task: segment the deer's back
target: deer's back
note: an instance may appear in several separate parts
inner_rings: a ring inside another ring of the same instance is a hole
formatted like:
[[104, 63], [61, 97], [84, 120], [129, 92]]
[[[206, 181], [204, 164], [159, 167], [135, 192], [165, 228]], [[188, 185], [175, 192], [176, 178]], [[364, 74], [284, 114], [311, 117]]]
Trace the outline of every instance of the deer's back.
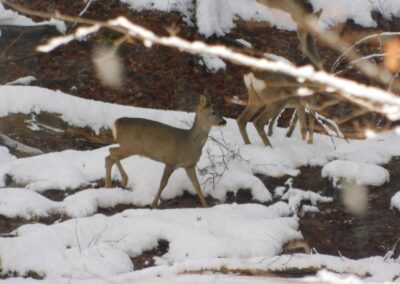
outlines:
[[293, 85], [299, 84], [291, 77], [280, 73], [266, 72], [258, 72], [254, 73], [249, 73], [244, 76], [244, 79], [246, 87], [250, 96], [249, 101], [253, 101], [255, 103], [259, 102], [279, 100], [280, 97], [285, 97], [290, 94], [294, 91]]
[[124, 117], [116, 120], [114, 125], [115, 129], [115, 140], [120, 146], [124, 150], [130, 154], [135, 155], [140, 155], [148, 157], [154, 160], [170, 164], [174, 164], [176, 159], [179, 155], [179, 148], [186, 142], [188, 130], [178, 128], [154, 121], [145, 119]]

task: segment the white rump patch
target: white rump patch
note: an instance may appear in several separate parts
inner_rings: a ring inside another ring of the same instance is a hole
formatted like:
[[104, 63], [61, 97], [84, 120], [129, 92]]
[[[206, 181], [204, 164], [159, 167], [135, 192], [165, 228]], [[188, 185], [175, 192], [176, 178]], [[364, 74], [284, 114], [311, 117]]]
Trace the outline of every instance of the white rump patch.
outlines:
[[256, 78], [253, 73], [249, 73], [245, 75], [244, 74], [244, 79], [246, 87], [249, 88], [252, 86], [255, 92], [259, 92], [263, 91], [266, 87], [266, 86], [265, 82]]

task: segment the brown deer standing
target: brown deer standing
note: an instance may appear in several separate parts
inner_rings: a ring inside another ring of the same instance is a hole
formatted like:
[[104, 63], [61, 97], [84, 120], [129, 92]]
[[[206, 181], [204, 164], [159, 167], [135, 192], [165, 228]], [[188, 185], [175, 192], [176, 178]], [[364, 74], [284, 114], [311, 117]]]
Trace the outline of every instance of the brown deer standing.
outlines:
[[[238, 126], [245, 144], [250, 144], [246, 129], [247, 122], [258, 112], [260, 113], [255, 117], [253, 122], [261, 138], [266, 146], [272, 146], [264, 130], [264, 125], [270, 121], [268, 134], [271, 135], [273, 123], [279, 113], [286, 107], [294, 107], [296, 110], [296, 115], [293, 120], [287, 135], [290, 136], [293, 130], [298, 117], [300, 121], [302, 138], [306, 140], [307, 130], [309, 131], [307, 140], [308, 144], [313, 142], [314, 123], [315, 110], [310, 107], [310, 113], [309, 126], [307, 128], [305, 107], [314, 105], [314, 99], [312, 96], [308, 97], [298, 97], [297, 91], [302, 85], [293, 78], [284, 74], [269, 72], [257, 72], [244, 75], [245, 84], [249, 95], [249, 99], [245, 109], [237, 119]], [[304, 29], [304, 24], [307, 17], [315, 17], [319, 18], [321, 11], [313, 14], [311, 6], [307, 0], [256, 0], [259, 2], [271, 8], [275, 8], [289, 13], [298, 26], [297, 34], [300, 44], [300, 48], [304, 56], [318, 69], [322, 69], [323, 67], [315, 41]]]
[[120, 146], [109, 148], [110, 155], [105, 158], [106, 177], [105, 186], [111, 188], [111, 170], [114, 163], [117, 165], [122, 177], [122, 186], [126, 187], [128, 181], [128, 177], [120, 162], [123, 159], [133, 155], [138, 155], [147, 157], [165, 164], [164, 171], [157, 194], [152, 203], [153, 208], [157, 207], [162, 192], [166, 185], [171, 174], [178, 168], [184, 168], [199, 197], [202, 206], [207, 208], [207, 204], [201, 190], [195, 171], [195, 167], [201, 155], [203, 147], [207, 140], [209, 132], [212, 126], [218, 126], [225, 125], [226, 121], [218, 114], [214, 110], [208, 101], [205, 96], [201, 96], [199, 105], [197, 109], [193, 126], [189, 130], [177, 128], [157, 122], [149, 120], [137, 118], [120, 118], [115, 121], [113, 132], [114, 139]]
[[[300, 120], [302, 139], [306, 140], [307, 132], [307, 128], [309, 131], [307, 140], [308, 144], [313, 142], [314, 121], [315, 111], [311, 106], [310, 111], [309, 127], [307, 127], [305, 109], [306, 104], [314, 105], [314, 96], [305, 96], [307, 97], [298, 96], [297, 89], [302, 85], [291, 77], [280, 73], [264, 72], [249, 73], [244, 76], [245, 85], [247, 89], [249, 97], [246, 107], [237, 119], [238, 126], [245, 144], [251, 144], [246, 129], [246, 125], [255, 114], [258, 113], [254, 119], [253, 123], [258, 133], [266, 146], [272, 146], [264, 130], [264, 126], [268, 123], [269, 120], [273, 119], [286, 107], [294, 107], [296, 110], [296, 114]], [[272, 121], [269, 130], [271, 132]]]

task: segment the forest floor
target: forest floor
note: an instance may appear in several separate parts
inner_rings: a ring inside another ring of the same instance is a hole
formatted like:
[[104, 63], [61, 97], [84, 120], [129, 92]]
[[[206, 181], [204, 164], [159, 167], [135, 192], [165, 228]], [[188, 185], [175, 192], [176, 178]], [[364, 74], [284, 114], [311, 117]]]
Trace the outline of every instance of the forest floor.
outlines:
[[[122, 45], [119, 53], [124, 62], [126, 80], [122, 88], [116, 90], [105, 87], [96, 78], [91, 59], [93, 47], [111, 42], [119, 38], [114, 32], [104, 31], [86, 41], [75, 41], [48, 54], [35, 52], [35, 47], [58, 33], [47, 29], [31, 29], [11, 28], [2, 30], [0, 41], [0, 85], [21, 77], [32, 76], [37, 78], [33, 85], [66, 92], [79, 97], [114, 103], [151, 108], [192, 111], [201, 93], [205, 92], [211, 95], [218, 110], [227, 117], [237, 117], [243, 107], [228, 104], [223, 100], [225, 95], [246, 98], [242, 77], [248, 69], [227, 63], [226, 72], [210, 73], [200, 62], [199, 57], [163, 47], [145, 48], [140, 41]], [[308, 167], [301, 168], [301, 174], [293, 179], [293, 187], [320, 192], [335, 199], [333, 203], [319, 204], [320, 213], [307, 214], [300, 219], [300, 229], [305, 239], [317, 252], [357, 259], [378, 255], [384, 255], [391, 250], [400, 238], [400, 213], [390, 209], [390, 198], [400, 189], [400, 158], [394, 158], [386, 167], [390, 173], [390, 182], [379, 188], [369, 188], [369, 209], [364, 216], [352, 215], [343, 204], [339, 191], [332, 186], [331, 182], [321, 177], [320, 169]], [[265, 23], [248, 23], [239, 20], [236, 28], [224, 37], [205, 39], [210, 43], [221, 43], [247, 51], [235, 39], [243, 39], [251, 43], [256, 50], [281, 55], [296, 63], [302, 62], [295, 33], [272, 28]], [[187, 27], [179, 13], [135, 12], [119, 1], [106, 0], [93, 2], [84, 17], [108, 20], [122, 14], [159, 34], [167, 34], [166, 27], [174, 27], [180, 36], [190, 40], [203, 39], [196, 31], [195, 27]], [[93, 149], [111, 142], [108, 131], [104, 136], [96, 139], [82, 130], [58, 137], [36, 136], [22, 125], [26, 117], [12, 116], [0, 119], [0, 131], [13, 139], [46, 152], [70, 149]], [[345, 39], [352, 42], [371, 34], [400, 28], [400, 20], [385, 21], [376, 16], [379, 24], [377, 28], [369, 29], [358, 26], [351, 22], [336, 28]], [[66, 14], [76, 15], [84, 8], [84, 1], [55, 1], [50, 5], [45, 1], [15, 1], [33, 9], [52, 11], [59, 10]], [[37, 220], [11, 219], [0, 215], [0, 232], [6, 234], [25, 223], [42, 222], [47, 224], [60, 221], [61, 215]], [[165, 253], [169, 244], [161, 241], [159, 247], [132, 259], [137, 267], [149, 266], [153, 257]], [[162, 203], [160, 208], [181, 208], [198, 206], [197, 196], [185, 195]], [[334, 51], [321, 47], [321, 55], [328, 70], [339, 55]], [[242, 203], [251, 202], [251, 196], [244, 191], [227, 198], [227, 203]], [[381, 53], [381, 47], [377, 41], [360, 46], [359, 50], [364, 54]], [[272, 189], [277, 185], [282, 185], [289, 177], [273, 178], [260, 176], [267, 188]], [[53, 200], [59, 200], [74, 192], [47, 191], [42, 194]], [[123, 205], [101, 210], [99, 212], [109, 215], [131, 208]], [[375, 117], [370, 115], [348, 125], [345, 132], [355, 131], [354, 126], [361, 127], [364, 121]], [[368, 84], [372, 83], [351, 69], [345, 76]], [[347, 104], [335, 108], [332, 112], [339, 116], [350, 112]], [[400, 245], [395, 251], [395, 257], [400, 255]], [[217, 200], [209, 200], [209, 204], [216, 204]]]

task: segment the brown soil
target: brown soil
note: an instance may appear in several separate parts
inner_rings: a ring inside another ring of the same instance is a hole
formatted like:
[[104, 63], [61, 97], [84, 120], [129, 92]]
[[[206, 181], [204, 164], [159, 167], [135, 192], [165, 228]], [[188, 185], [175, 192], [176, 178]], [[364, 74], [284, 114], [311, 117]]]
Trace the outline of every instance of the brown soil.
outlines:
[[[199, 62], [199, 57], [158, 46], [146, 48], [139, 42], [122, 45], [119, 52], [124, 61], [126, 80], [122, 88], [115, 90], [104, 86], [96, 79], [91, 60], [91, 53], [96, 46], [110, 44], [120, 36], [113, 32], [104, 31], [86, 41], [77, 41], [46, 54], [36, 52], [35, 47], [58, 33], [48, 28], [31, 30], [10, 28], [3, 29], [0, 44], [0, 85], [18, 78], [31, 75], [36, 77], [35, 85], [51, 89], [58, 89], [80, 97], [122, 104], [153, 108], [192, 111], [200, 93], [207, 92], [214, 98], [218, 110], [228, 117], [236, 117], [243, 108], [225, 103], [223, 95], [237, 96], [246, 100], [246, 94], [242, 81], [242, 76], [248, 69], [227, 63], [227, 71], [211, 75]], [[329, 181], [321, 178], [320, 168], [301, 167], [301, 174], [294, 179], [294, 187], [321, 192], [336, 199], [333, 203], [320, 205], [321, 214], [308, 214], [300, 219], [300, 229], [308, 243], [319, 252], [336, 255], [340, 254], [350, 258], [358, 258], [386, 254], [400, 238], [400, 214], [389, 209], [390, 199], [400, 187], [400, 159], [396, 158], [386, 167], [390, 170], [391, 182], [379, 188], [370, 188], [370, 207], [366, 215], [359, 217], [351, 215], [342, 203], [338, 189], [333, 188]], [[224, 38], [213, 38], [205, 39], [198, 35], [194, 27], [188, 27], [178, 13], [140, 12], [130, 11], [125, 4], [115, 0], [93, 1], [84, 17], [106, 19], [122, 15], [161, 34], [167, 34], [166, 27], [174, 27], [180, 36], [190, 40], [201, 39], [211, 43], [221, 43], [248, 52], [234, 40], [240, 38], [250, 41], [256, 50], [281, 55], [297, 63], [301, 62], [295, 33], [275, 29], [264, 23], [247, 23], [239, 20], [236, 28]], [[110, 142], [110, 136], [107, 131], [98, 137], [86, 129], [77, 129], [69, 127], [55, 118], [43, 114], [37, 119], [45, 124], [62, 129], [64, 133], [56, 135], [45, 130], [34, 132], [27, 130], [26, 121], [32, 118], [28, 115], [9, 116], [0, 120], [0, 131], [13, 139], [46, 152], [68, 149], [93, 149]], [[399, 19], [387, 21], [375, 14], [379, 26], [375, 29], [365, 29], [350, 22], [336, 28], [346, 40], [353, 42], [368, 34], [400, 28]], [[38, 1], [18, 0], [13, 2], [23, 4], [28, 7], [45, 11], [58, 10], [70, 15], [77, 15], [85, 6], [84, 1]], [[5, 236], [23, 224], [38, 222], [48, 224], [65, 219], [64, 215], [30, 220], [0, 216], [0, 233]], [[156, 248], [132, 259], [136, 270], [154, 265], [153, 257], [162, 255], [168, 251], [168, 242], [161, 240]], [[198, 207], [198, 198], [189, 194], [161, 202], [160, 208]], [[242, 203], [253, 202], [248, 191], [242, 190], [235, 196], [228, 196], [226, 203]], [[321, 55], [328, 70], [338, 55], [329, 49], [321, 46]], [[53, 190], [42, 194], [48, 198], [59, 201], [82, 188], [65, 192]], [[380, 117], [370, 115], [346, 126], [346, 133], [355, 135], [353, 125], [361, 128], [365, 121], [375, 121]], [[279, 179], [260, 177], [271, 191], [277, 186], [283, 185], [287, 177]], [[370, 54], [379, 51], [379, 42], [370, 42], [359, 48], [361, 53]], [[101, 208], [98, 213], [112, 215], [134, 206], [118, 205], [114, 208]], [[329, 113], [342, 117], [352, 110], [348, 104], [341, 104]], [[373, 83], [351, 70], [342, 75], [369, 84]], [[217, 200], [207, 199], [210, 205], [219, 204]], [[394, 255], [399, 256], [400, 250], [398, 246]]]
[[[400, 256], [400, 246], [395, 247], [396, 242], [400, 239], [400, 212], [389, 209], [391, 197], [400, 189], [400, 176], [398, 170], [400, 166], [400, 158], [394, 158], [386, 167], [390, 173], [390, 182], [381, 187], [369, 189], [369, 207], [365, 214], [361, 216], [353, 215], [345, 208], [340, 197], [340, 190], [335, 190], [331, 187], [320, 188], [319, 190], [326, 191], [332, 191], [335, 202], [321, 205], [321, 214], [317, 214], [310, 218], [302, 218], [300, 222], [300, 229], [305, 239], [320, 253], [325, 253], [335, 255], [341, 255], [351, 258], [363, 258], [374, 255], [379, 255], [383, 256], [388, 252], [394, 248], [394, 257]], [[316, 187], [311, 188], [318, 191]]]

